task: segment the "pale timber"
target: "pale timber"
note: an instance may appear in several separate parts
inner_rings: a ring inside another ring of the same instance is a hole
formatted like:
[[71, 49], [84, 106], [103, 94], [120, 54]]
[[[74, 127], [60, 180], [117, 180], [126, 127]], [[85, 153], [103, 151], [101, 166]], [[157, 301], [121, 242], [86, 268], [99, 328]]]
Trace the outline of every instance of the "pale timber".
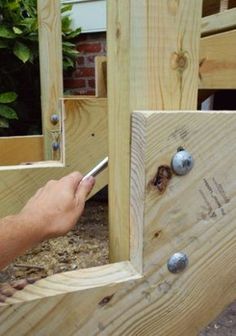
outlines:
[[[90, 269], [59, 274], [43, 279], [21, 291], [17, 291], [13, 297], [7, 299], [0, 309], [0, 329], [3, 336], [20, 335], [49, 335], [130, 336], [194, 336], [228, 304], [236, 298], [236, 285], [235, 281], [236, 265], [234, 261], [236, 257], [236, 189], [235, 180], [236, 170], [234, 153], [236, 149], [235, 135], [236, 131], [235, 113], [218, 112], [138, 112], [133, 115], [132, 139], [131, 194], [131, 209], [132, 219], [142, 232], [143, 243], [137, 247], [143, 249], [142, 262], [144, 271], [141, 278], [129, 262], [124, 262]], [[156, 188], [150, 184], [159, 166], [165, 164], [169, 165], [172, 157], [179, 146], [184, 146], [194, 156], [194, 169], [185, 177], [173, 176], [164, 193], [160, 194]], [[188, 255], [189, 265], [183, 273], [171, 274], [166, 265], [168, 258], [177, 251], [183, 251]], [[141, 235], [135, 231], [133, 239], [140, 239]]]
[[199, 47], [202, 1], [188, 0], [173, 1], [155, 0], [146, 1], [142, 0], [110, 0], [108, 4], [108, 76], [109, 136], [109, 199], [110, 209], [109, 213], [110, 231], [110, 253], [112, 261], [125, 260], [129, 258], [129, 230], [127, 226], [129, 215], [130, 153], [130, 115], [133, 110], [142, 109], [158, 109], [162, 110], [175, 109], [196, 109], [197, 105], [198, 72], [199, 68]]
[[39, 135], [35, 136], [27, 136], [5, 137], [0, 137], [0, 166], [11, 165], [15, 165], [29, 162], [43, 161], [44, 157], [43, 152], [43, 135]]
[[98, 56], [96, 57], [95, 58], [95, 88], [96, 92], [95, 93], [96, 97], [107, 97], [107, 57], [105, 56]]
[[222, 33], [202, 38], [200, 44], [200, 64], [199, 75], [200, 73], [199, 88], [202, 89], [232, 89], [236, 88], [236, 29], [231, 31]]
[[[107, 99], [103, 98], [97, 98], [75, 99], [61, 100], [64, 109], [62, 124], [62, 134], [64, 146], [63, 151], [62, 162], [52, 161], [47, 161], [32, 165], [4, 166], [0, 167], [0, 209], [1, 217], [18, 212], [29, 198], [42, 186], [51, 179], [57, 179], [73, 171], [80, 171], [84, 174], [86, 173], [103, 158], [107, 156]], [[92, 193], [94, 194], [107, 184], [108, 176], [107, 169], [97, 177], [96, 186]]]
[[[41, 87], [42, 124], [43, 126], [44, 144], [44, 160], [61, 160], [60, 150], [56, 151], [56, 152], [52, 150], [52, 142], [61, 142], [61, 105], [59, 99], [59, 98], [63, 97], [62, 60], [61, 16], [60, 10], [61, 6], [60, 1], [44, 0], [37, 0], [38, 14], [39, 36], [40, 75]], [[55, 126], [51, 122], [51, 114], [56, 114], [59, 116], [60, 120]]]
[[236, 8], [234, 8], [225, 11], [221, 13], [217, 13], [217, 14], [205, 17], [202, 20], [201, 31], [202, 35], [209, 35], [221, 32], [222, 31], [227, 31], [231, 30], [236, 27]]

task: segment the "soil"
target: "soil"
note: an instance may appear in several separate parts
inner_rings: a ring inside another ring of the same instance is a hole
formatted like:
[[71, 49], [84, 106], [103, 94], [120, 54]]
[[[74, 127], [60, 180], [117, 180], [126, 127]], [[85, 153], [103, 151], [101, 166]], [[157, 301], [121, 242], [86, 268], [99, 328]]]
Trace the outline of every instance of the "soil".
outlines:
[[45, 277], [57, 273], [106, 264], [108, 263], [108, 207], [106, 202], [87, 202], [84, 213], [80, 219], [79, 223], [73, 231], [69, 232], [66, 236], [44, 242], [17, 259], [0, 273], [0, 283], [10, 282], [19, 279]]
[[[8, 283], [14, 283], [15, 280], [24, 279], [28, 279], [28, 283], [32, 283], [35, 280], [41, 277], [45, 277], [53, 274], [78, 269], [107, 264], [108, 262], [108, 207], [106, 202], [94, 201], [87, 202], [85, 212], [81, 218], [78, 226], [64, 237], [57, 238], [43, 243], [38, 246], [17, 259], [0, 273], [0, 289]], [[210, 325], [200, 332], [198, 336], [236, 336], [236, 301], [231, 305], [214, 321]], [[20, 287], [24, 287], [27, 283], [17, 283], [14, 288]]]

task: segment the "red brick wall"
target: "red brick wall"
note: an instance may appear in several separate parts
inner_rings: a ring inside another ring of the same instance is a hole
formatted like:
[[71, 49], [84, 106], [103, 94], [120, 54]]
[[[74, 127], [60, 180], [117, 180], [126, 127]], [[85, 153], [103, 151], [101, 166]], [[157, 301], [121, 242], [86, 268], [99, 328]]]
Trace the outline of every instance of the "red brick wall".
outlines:
[[76, 61], [76, 69], [70, 74], [64, 74], [64, 91], [66, 91], [66, 94], [79, 95], [95, 95], [95, 64], [94, 60], [95, 56], [100, 55], [106, 55], [106, 33], [104, 32], [102, 33], [97, 33], [81, 34], [78, 38], [76, 43], [77, 49], [80, 53]]

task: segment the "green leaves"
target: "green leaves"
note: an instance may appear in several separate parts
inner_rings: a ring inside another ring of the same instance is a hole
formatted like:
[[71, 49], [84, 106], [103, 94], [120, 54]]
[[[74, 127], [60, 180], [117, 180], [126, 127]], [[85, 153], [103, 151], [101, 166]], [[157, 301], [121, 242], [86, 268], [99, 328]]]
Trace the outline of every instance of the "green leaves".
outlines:
[[3, 118], [0, 117], [0, 128], [9, 128], [9, 123], [7, 119]]
[[0, 96], [0, 103], [5, 104], [14, 102], [17, 98], [17, 94], [14, 92], [3, 92], [5, 93], [1, 93]]
[[[38, 92], [39, 84], [39, 56], [38, 33], [37, 1], [44, 1], [42, 0], [0, 0], [0, 136], [1, 134], [1, 128], [9, 127], [9, 121], [13, 119], [17, 119], [17, 114], [14, 107], [22, 118], [22, 114], [26, 114], [35, 109], [28, 108], [28, 100], [30, 94], [35, 103], [35, 96], [37, 103], [37, 109], [40, 110], [40, 100]], [[73, 5], [61, 5], [62, 34], [63, 64], [64, 70], [73, 68], [75, 60], [78, 54], [75, 43], [71, 43], [81, 32], [81, 28], [72, 29], [70, 13]], [[21, 92], [18, 98], [16, 92]], [[10, 123], [11, 127], [15, 123]], [[24, 85], [21, 84], [23, 79]]]
[[9, 123], [8, 120], [17, 119], [18, 119], [16, 112], [13, 108], [5, 104], [8, 104], [14, 102], [17, 98], [17, 94], [14, 92], [5, 92], [0, 94], [0, 128], [7, 128], [9, 127]]
[[5, 25], [2, 25], [1, 23], [0, 28], [0, 37], [10, 39], [14, 39], [16, 36], [12, 29], [11, 29]]
[[0, 116], [5, 118], [8, 119], [18, 119], [16, 112], [14, 109], [6, 105], [2, 104], [0, 104]]
[[23, 63], [25, 63], [29, 60], [31, 56], [31, 52], [29, 48], [24, 44], [20, 42], [16, 42], [13, 48], [13, 52], [15, 56], [19, 58]]
[[7, 128], [9, 127], [9, 123], [8, 120], [14, 119], [18, 119], [16, 112], [13, 108], [7, 105], [6, 104], [14, 102], [17, 98], [17, 94], [14, 92], [6, 92], [0, 94], [0, 128]]

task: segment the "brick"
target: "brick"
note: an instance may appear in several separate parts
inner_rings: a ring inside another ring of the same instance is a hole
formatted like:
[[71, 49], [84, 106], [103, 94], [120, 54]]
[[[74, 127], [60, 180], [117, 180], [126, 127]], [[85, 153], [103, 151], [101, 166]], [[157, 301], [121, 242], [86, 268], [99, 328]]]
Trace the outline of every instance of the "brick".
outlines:
[[89, 53], [97, 53], [101, 52], [102, 48], [100, 41], [99, 43], [94, 42], [92, 43], [84, 43], [80, 44], [77, 46], [77, 50], [80, 52]]
[[85, 61], [85, 60], [84, 56], [81, 56], [77, 58], [76, 61], [78, 65], [84, 65]]
[[95, 95], [95, 90], [89, 89], [91, 90], [87, 90], [86, 95]]
[[86, 83], [84, 79], [80, 79], [66, 78], [68, 79], [64, 79], [64, 88], [66, 89], [81, 88], [85, 87]]
[[94, 77], [95, 75], [95, 68], [93, 67], [80, 67], [82, 68], [78, 68], [75, 73], [75, 77]]
[[88, 84], [90, 88], [95, 88], [95, 80], [94, 79], [90, 79], [89, 81], [88, 79]]
[[86, 57], [86, 63], [89, 64], [94, 64], [95, 60], [95, 55], [91, 56], [92, 55]]

